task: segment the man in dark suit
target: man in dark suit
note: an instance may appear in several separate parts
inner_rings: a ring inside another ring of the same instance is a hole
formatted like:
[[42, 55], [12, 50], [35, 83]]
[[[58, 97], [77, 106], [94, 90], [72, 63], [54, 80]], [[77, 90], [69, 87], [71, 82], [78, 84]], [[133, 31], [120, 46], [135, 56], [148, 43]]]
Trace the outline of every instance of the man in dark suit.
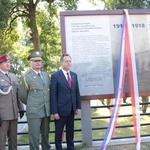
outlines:
[[66, 54], [64, 55], [62, 55], [60, 59], [61, 66], [61, 70], [58, 71], [52, 74], [51, 79], [51, 95], [50, 93], [51, 99], [51, 111], [54, 117], [55, 121], [55, 145], [57, 150], [62, 150], [62, 143], [61, 145], [62, 139], [62, 135], [64, 127], [65, 125], [66, 129], [66, 136], [67, 146], [67, 150], [74, 150], [74, 140], [73, 142], [74, 136], [74, 115], [80, 113], [81, 106], [80, 99], [80, 95], [78, 83], [77, 74], [71, 71], [70, 72], [71, 64], [71, 59], [70, 55]]

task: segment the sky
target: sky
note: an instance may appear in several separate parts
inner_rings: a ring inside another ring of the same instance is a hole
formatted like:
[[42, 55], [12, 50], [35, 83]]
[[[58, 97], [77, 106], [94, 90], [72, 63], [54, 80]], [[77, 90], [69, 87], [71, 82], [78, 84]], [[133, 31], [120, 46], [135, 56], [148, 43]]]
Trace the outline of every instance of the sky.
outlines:
[[87, 1], [89, 0], [80, 0], [80, 2], [78, 6], [78, 10], [103, 10], [104, 8], [104, 2], [100, 0], [94, 0], [96, 1], [96, 5], [98, 6], [95, 6], [91, 3]]

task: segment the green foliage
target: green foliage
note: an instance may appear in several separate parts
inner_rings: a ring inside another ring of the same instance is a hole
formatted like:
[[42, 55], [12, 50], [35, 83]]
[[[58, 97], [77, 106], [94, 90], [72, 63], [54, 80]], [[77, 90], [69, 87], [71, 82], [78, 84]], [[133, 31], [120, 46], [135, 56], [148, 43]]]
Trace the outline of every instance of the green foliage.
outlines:
[[[50, 74], [58, 69], [60, 65], [59, 62], [59, 58], [61, 54], [60, 36], [59, 21], [58, 23], [59, 19], [57, 12], [57, 7], [54, 5], [50, 5], [45, 8], [47, 8], [47, 12], [46, 12], [39, 10], [40, 13], [38, 13], [37, 18], [39, 29], [40, 40], [42, 49], [43, 59], [43, 68], [49, 72]], [[44, 16], [45, 16], [42, 21], [41, 18]]]
[[1, 36], [0, 41], [0, 54], [8, 53], [10, 51], [14, 51], [16, 49], [17, 43], [20, 37], [19, 36], [18, 28], [16, 27], [17, 25], [15, 21], [13, 25], [12, 23], [12, 28], [13, 26], [14, 30], [12, 30], [11, 34], [9, 33], [7, 33], [7, 28], [3, 28], [1, 29], [0, 27], [0, 38]]
[[8, 20], [11, 16], [10, 9], [11, 11], [12, 2], [9, 0], [0, 0], [0, 28], [2, 29], [6, 28], [8, 24]]
[[143, 9], [150, 8], [150, 1], [148, 0], [104, 0], [105, 4], [106, 4], [106, 8], [109, 9]]
[[17, 75], [18, 77], [22, 74], [25, 69], [25, 64], [17, 57], [12, 53], [14, 52], [10, 52], [8, 53], [11, 61], [10, 71]]
[[[59, 69], [60, 63], [59, 65], [59, 60], [61, 53], [60, 27], [59, 21], [58, 8], [62, 8], [65, 10], [76, 10], [79, 0], [37, 0], [33, 1], [23, 0], [12, 1], [8, 0], [0, 0], [0, 37], [1, 35], [0, 44], [0, 54], [6, 53], [10, 52], [12, 59], [12, 64], [11, 71], [18, 74], [18, 75], [24, 71], [24, 68], [28, 69], [29, 67], [27, 58], [29, 54], [33, 51], [35, 44], [32, 40], [34, 31], [33, 29], [38, 29], [36, 36], [39, 36], [40, 41], [39, 45], [43, 54], [43, 68], [49, 72], [49, 74]], [[31, 4], [36, 11], [35, 18], [32, 18], [32, 14], [31, 10], [27, 9]], [[12, 31], [7, 33], [6, 35], [4, 31], [7, 31], [8, 27]], [[21, 21], [22, 24], [18, 26]], [[40, 6], [44, 7], [43, 10]], [[34, 5], [36, 3], [39, 5]], [[30, 23], [34, 22], [34, 24]]]
[[55, 0], [54, 3], [56, 5], [59, 7], [64, 9], [65, 10], [76, 10], [77, 9], [77, 5], [79, 2], [79, 0]]

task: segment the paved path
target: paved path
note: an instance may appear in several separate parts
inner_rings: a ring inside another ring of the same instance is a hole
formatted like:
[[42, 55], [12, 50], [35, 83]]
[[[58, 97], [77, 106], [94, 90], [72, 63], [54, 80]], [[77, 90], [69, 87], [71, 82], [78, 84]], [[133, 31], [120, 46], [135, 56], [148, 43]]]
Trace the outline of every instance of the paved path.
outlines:
[[[96, 146], [94, 143], [94, 146], [90, 148], [83, 148], [83, 150], [99, 150], [100, 149], [100, 145], [99, 147], [96, 143]], [[29, 146], [19, 146], [18, 145], [17, 150], [29, 150]], [[55, 145], [53, 144], [52, 143], [51, 148], [50, 150], [55, 150]], [[66, 148], [66, 144], [63, 144], [63, 148]], [[40, 145], [40, 150], [42, 150], [41, 146]]]
[[[19, 150], [29, 150], [29, 146], [24, 146], [22, 147], [20, 146], [16, 149]], [[83, 150], [99, 150], [101, 148], [99, 147], [92, 147], [87, 149], [86, 147], [86, 149], [84, 148]], [[53, 147], [49, 150], [55, 150], [55, 147]], [[40, 146], [40, 150], [43, 150], [41, 148]]]

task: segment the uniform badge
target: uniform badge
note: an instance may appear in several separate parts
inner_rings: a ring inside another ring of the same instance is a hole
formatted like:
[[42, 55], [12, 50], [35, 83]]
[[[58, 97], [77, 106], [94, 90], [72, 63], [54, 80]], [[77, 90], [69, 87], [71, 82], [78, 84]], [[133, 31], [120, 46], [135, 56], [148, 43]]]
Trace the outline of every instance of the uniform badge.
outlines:
[[37, 52], [36, 51], [36, 55], [39, 55], [41, 53]]
[[31, 82], [31, 86], [36, 86], [36, 83], [35, 82]]

